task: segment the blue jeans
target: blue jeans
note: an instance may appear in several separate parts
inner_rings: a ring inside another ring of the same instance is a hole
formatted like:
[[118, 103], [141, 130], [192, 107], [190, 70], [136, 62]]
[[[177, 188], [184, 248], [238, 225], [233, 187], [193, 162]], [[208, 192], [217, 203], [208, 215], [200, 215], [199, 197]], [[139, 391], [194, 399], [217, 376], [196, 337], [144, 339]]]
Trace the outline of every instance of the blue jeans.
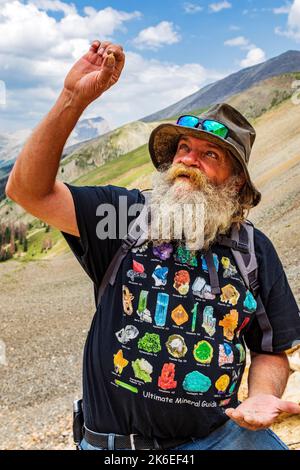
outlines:
[[[272, 430], [268, 429], [255, 431], [251, 431], [239, 426], [233, 421], [229, 419], [226, 423], [218, 428], [206, 437], [202, 438], [191, 438], [191, 441], [177, 447], [167, 450], [191, 450], [195, 451], [200, 450], [289, 450], [288, 448]], [[91, 446], [84, 438], [80, 444], [81, 450], [107, 450], [102, 448]], [[114, 450], [112, 447], [110, 450]]]

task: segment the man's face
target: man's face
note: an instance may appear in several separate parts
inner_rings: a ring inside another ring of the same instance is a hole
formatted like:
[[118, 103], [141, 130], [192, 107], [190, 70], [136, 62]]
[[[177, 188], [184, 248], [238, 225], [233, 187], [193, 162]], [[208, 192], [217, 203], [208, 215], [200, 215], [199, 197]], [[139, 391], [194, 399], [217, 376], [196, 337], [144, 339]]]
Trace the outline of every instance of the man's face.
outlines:
[[[173, 160], [173, 164], [177, 164], [180, 163], [188, 167], [192, 167], [199, 170], [206, 175], [210, 182], [214, 183], [215, 185], [219, 185], [225, 182], [233, 173], [233, 165], [230, 156], [219, 146], [208, 141], [188, 136], [182, 136], [179, 141], [176, 153]], [[186, 178], [185, 176], [178, 178]]]
[[[209, 141], [187, 136], [181, 136], [172, 164], [164, 171], [154, 173], [152, 182], [153, 190], [151, 198], [151, 211], [159, 220], [159, 234], [152, 239], [159, 244], [163, 241], [178, 240], [177, 227], [183, 227], [181, 234], [187, 247], [194, 250], [207, 249], [216, 238], [219, 233], [225, 234], [232, 225], [232, 221], [240, 206], [237, 194], [243, 182], [244, 177], [236, 174], [233, 161], [225, 150]], [[164, 227], [170, 227], [169, 233], [165, 236]], [[188, 206], [190, 210], [185, 210]]]

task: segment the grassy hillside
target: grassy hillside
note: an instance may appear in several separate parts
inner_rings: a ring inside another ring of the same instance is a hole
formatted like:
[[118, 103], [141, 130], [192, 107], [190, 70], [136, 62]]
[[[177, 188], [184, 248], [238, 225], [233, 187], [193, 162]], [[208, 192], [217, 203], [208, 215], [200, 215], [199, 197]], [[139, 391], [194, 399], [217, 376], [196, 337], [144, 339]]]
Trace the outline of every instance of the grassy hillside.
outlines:
[[[294, 241], [299, 240], [300, 222], [298, 203], [299, 199], [300, 155], [300, 107], [292, 104], [290, 97], [293, 92], [292, 83], [295, 79], [299, 78], [299, 74], [286, 74], [264, 81], [241, 94], [232, 97], [228, 102], [247, 115], [257, 130], [257, 137], [251, 158], [250, 169], [256, 183], [263, 193], [262, 203], [251, 214], [255, 221], [280, 243], [279, 238], [288, 237], [293, 232]], [[76, 185], [98, 185], [113, 184], [130, 188], [137, 187], [142, 189], [151, 186], [151, 173], [154, 169], [149, 157], [146, 143], [118, 157], [107, 156], [107, 162], [99, 166], [89, 165], [95, 146], [108, 148], [101, 138], [85, 145], [80, 155], [75, 152], [67, 157], [62, 163], [61, 167], [65, 167], [65, 161], [74, 162], [81, 158], [85, 165], [83, 173], [74, 178], [67, 178], [67, 171], [59, 174], [60, 179]], [[39, 246], [43, 243], [44, 235], [42, 226], [37, 230], [39, 222], [11, 201], [7, 199], [0, 203], [0, 221], [15, 220], [34, 223], [34, 232], [29, 238], [29, 249], [26, 255], [17, 258], [25, 260], [53, 256], [68, 248], [58, 230], [51, 230], [52, 248], [46, 253], [41, 253]], [[115, 131], [113, 138], [117, 142], [123, 142], [131, 138], [131, 146], [139, 140], [131, 135], [140, 131], [140, 126], [132, 123]], [[199, 114], [203, 109], [190, 111], [194, 114]], [[285, 229], [281, 231], [281, 222], [285, 220]], [[152, 123], [151, 129], [158, 123]], [[173, 121], [178, 117], [174, 116]], [[274, 193], [276, 198], [274, 203]]]
[[149, 161], [149, 156], [147, 146], [146, 144], [114, 160], [109, 162], [102, 166], [94, 169], [71, 182], [77, 185], [103, 185], [109, 183], [126, 186], [137, 179], [140, 174], [150, 172], [153, 168]]

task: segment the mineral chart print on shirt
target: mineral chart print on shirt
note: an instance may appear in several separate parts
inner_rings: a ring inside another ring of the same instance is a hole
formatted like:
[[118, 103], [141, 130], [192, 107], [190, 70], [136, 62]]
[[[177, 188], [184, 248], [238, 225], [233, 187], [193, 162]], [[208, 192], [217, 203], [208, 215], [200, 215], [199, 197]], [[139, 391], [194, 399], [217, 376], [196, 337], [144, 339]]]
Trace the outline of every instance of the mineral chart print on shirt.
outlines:
[[[224, 409], [238, 406], [237, 395], [245, 363], [245, 343], [253, 352], [264, 353], [262, 339], [264, 334], [256, 316], [257, 303], [244, 284], [230, 249], [217, 244], [213, 244], [211, 260], [217, 272], [221, 290], [220, 295], [212, 292], [205, 256], [200, 252], [190, 252], [175, 242], [154, 247], [152, 243], [145, 243], [132, 249], [123, 260], [113, 285], [108, 285], [95, 311], [84, 352], [83, 379], [84, 418], [88, 428], [100, 432], [113, 432], [127, 435], [135, 433], [151, 437], [164, 438], [197, 436], [204, 437], [228, 420]], [[104, 202], [112, 203], [117, 209], [119, 195], [126, 195], [134, 203], [144, 203], [141, 191], [110, 186], [104, 187], [77, 187], [69, 185], [75, 204], [80, 238], [63, 233], [75, 255], [98, 289], [109, 264], [120, 245], [120, 240], [98, 239], [94, 230], [99, 220], [95, 209]], [[256, 228], [254, 232], [259, 269], [260, 293], [265, 306], [272, 337], [273, 352], [280, 352], [291, 347], [300, 336], [299, 311], [277, 254], [269, 239]]]

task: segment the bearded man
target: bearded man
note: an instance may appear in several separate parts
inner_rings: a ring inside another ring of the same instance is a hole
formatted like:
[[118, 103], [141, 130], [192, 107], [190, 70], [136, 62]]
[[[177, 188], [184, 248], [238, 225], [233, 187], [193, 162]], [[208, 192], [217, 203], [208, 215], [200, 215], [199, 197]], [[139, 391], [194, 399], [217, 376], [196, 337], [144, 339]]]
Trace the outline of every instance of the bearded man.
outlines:
[[[245, 285], [229, 248], [218, 243], [219, 236], [226, 236], [234, 224], [241, 226], [251, 208], [259, 203], [261, 195], [252, 183], [247, 167], [255, 135], [254, 129], [239, 112], [226, 104], [215, 105], [202, 116], [181, 116], [175, 124], [161, 124], [151, 133], [149, 144], [150, 155], [158, 171], [155, 175], [149, 204], [151, 217], [147, 240], [126, 252], [118, 269], [114, 269], [100, 298], [86, 342], [83, 365], [83, 395], [84, 435], [78, 448], [87, 449], [261, 449], [283, 450], [288, 448], [269, 428], [280, 412], [300, 413], [299, 405], [281, 400], [290, 373], [285, 350], [299, 343], [300, 333], [299, 311], [279, 258], [270, 240], [255, 228], [255, 247], [259, 270], [260, 296], [265, 306], [264, 329], [257, 319], [255, 301]], [[56, 177], [63, 148], [69, 135], [85, 108], [119, 80], [126, 58], [122, 47], [108, 42], [93, 41], [89, 51], [71, 69], [65, 80], [64, 87], [54, 106], [34, 131], [17, 159], [6, 186], [6, 194], [33, 215], [61, 230], [75, 255], [93, 281], [96, 295], [123, 241], [117, 235], [123, 222], [124, 211], [120, 209], [120, 199], [126, 197], [128, 211], [127, 231], [135, 217], [130, 210], [133, 204], [145, 204], [145, 195], [139, 191], [113, 186], [76, 186], [58, 181]], [[245, 365], [245, 342], [251, 352], [248, 398], [241, 403], [237, 395]], [[116, 225], [107, 238], [103, 236], [103, 217], [110, 207], [116, 211]], [[221, 290], [213, 290], [209, 270], [214, 268]], [[265, 331], [268, 331], [268, 349], [264, 347]], [[157, 230], [152, 230], [158, 214]], [[163, 226], [168, 218], [168, 230]]]

